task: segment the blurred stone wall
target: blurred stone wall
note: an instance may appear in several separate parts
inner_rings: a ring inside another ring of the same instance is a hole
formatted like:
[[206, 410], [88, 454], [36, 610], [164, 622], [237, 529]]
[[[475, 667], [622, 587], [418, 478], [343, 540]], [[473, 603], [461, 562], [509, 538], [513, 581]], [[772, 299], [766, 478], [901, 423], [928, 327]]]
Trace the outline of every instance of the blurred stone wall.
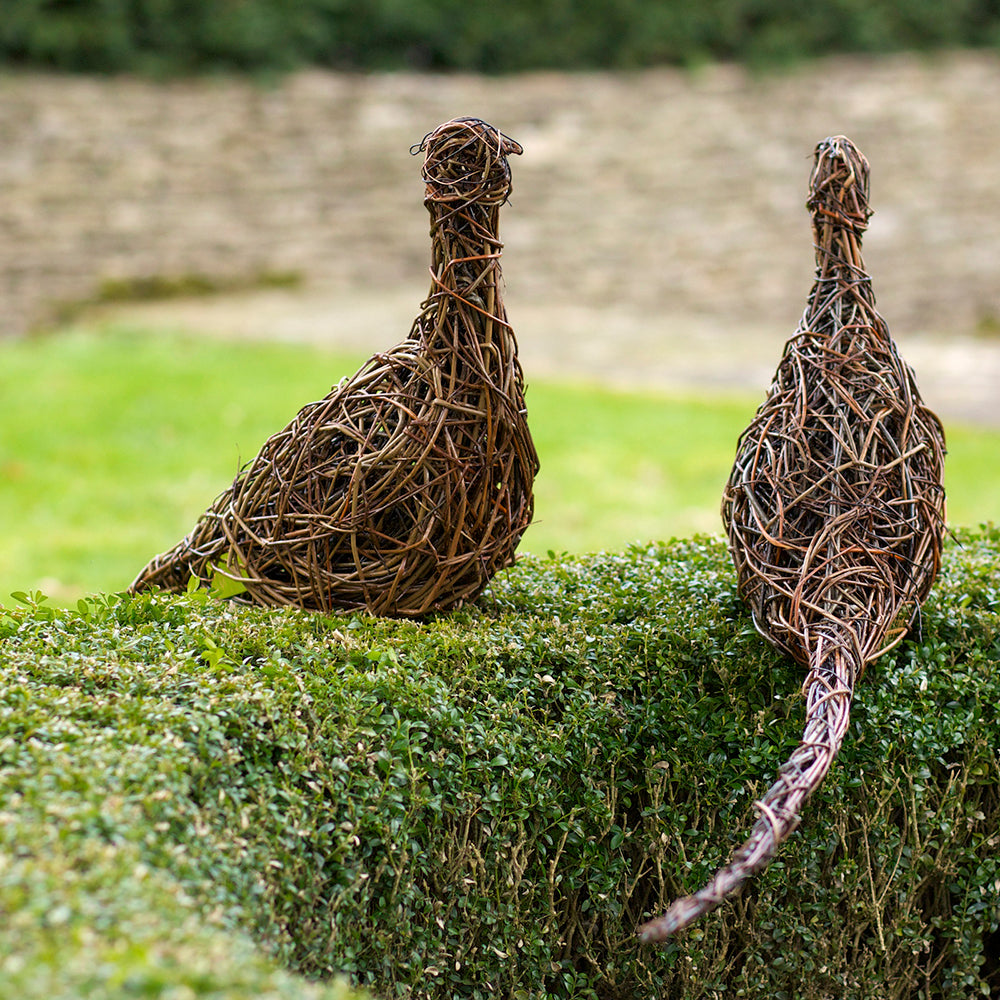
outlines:
[[438, 122], [462, 114], [486, 118], [520, 141], [526, 153], [514, 162], [514, 195], [503, 219], [507, 286], [521, 299], [706, 317], [728, 326], [772, 320], [789, 329], [801, 313], [814, 263], [804, 202], [813, 146], [827, 134], [848, 133], [871, 161], [873, 218], [865, 249], [880, 304], [892, 327], [940, 333], [993, 328], [1000, 318], [1000, 58], [982, 52], [933, 58], [838, 59], [763, 78], [726, 66], [608, 75], [536, 74], [511, 78], [301, 73], [271, 86], [224, 78], [159, 84], [137, 80], [18, 75], [0, 76], [0, 333], [15, 334], [52, 320], [60, 304], [87, 299], [108, 279], [202, 275], [225, 283], [267, 272], [296, 272], [309, 281], [377, 293], [405, 281], [426, 287], [427, 232], [418, 159], [407, 150]]

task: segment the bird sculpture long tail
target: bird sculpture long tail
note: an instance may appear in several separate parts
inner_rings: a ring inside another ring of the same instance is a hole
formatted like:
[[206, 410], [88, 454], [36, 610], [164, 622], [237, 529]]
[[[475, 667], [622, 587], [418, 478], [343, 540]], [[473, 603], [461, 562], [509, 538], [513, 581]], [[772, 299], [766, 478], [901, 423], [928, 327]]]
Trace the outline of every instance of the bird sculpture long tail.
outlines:
[[751, 609], [756, 626], [775, 647], [809, 668], [804, 684], [806, 723], [802, 740], [757, 806], [759, 815], [746, 842], [704, 888], [674, 902], [664, 915], [639, 928], [642, 941], [659, 941], [680, 930], [721, 903], [767, 863], [798, 824], [802, 806], [825, 777], [846, 735], [856, 683], [867, 663], [902, 640], [938, 572], [945, 519], [943, 479], [944, 435], [939, 419], [923, 405], [911, 370], [901, 359], [875, 304], [871, 281], [861, 258], [861, 238], [868, 220], [868, 162], [850, 140], [838, 135], [817, 145], [807, 205], [812, 215], [817, 264], [816, 277], [799, 330], [788, 342], [767, 397], [739, 441], [735, 463], [723, 497], [723, 516], [741, 595]]
[[480, 119], [462, 118], [443, 123], [412, 150], [423, 153], [424, 204], [431, 216], [431, 288], [405, 340], [371, 359], [322, 399], [304, 406], [286, 427], [271, 437], [178, 545], [150, 561], [132, 584], [133, 592], [154, 587], [181, 592], [192, 582], [208, 586], [220, 575], [244, 590], [235, 599], [270, 605], [294, 605], [311, 610], [364, 609], [380, 615], [413, 616], [452, 609], [476, 598], [497, 571], [512, 564], [516, 547], [533, 514], [533, 486], [538, 460], [526, 419], [523, 378], [516, 341], [504, 308], [498, 216], [512, 189], [508, 157], [522, 152], [519, 144]]

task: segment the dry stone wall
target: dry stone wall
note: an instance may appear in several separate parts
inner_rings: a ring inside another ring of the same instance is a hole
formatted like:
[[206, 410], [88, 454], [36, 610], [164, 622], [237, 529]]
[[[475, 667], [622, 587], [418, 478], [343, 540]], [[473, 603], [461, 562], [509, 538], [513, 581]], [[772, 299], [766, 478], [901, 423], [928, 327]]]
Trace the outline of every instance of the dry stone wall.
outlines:
[[535, 74], [510, 78], [300, 73], [271, 86], [230, 79], [172, 82], [24, 75], [0, 76], [0, 332], [13, 335], [52, 320], [59, 304], [88, 298], [108, 279], [202, 275], [221, 282], [246, 280], [264, 272], [296, 272], [311, 281], [374, 293], [409, 282], [424, 290], [428, 247], [418, 162], [407, 149], [438, 122], [460, 114], [486, 118], [523, 143], [511, 206], [503, 218], [507, 281], [519, 300], [703, 316], [728, 326], [772, 321], [790, 333], [803, 305], [813, 269], [805, 197], [812, 145], [825, 135], [843, 132], [855, 139], [872, 162], [874, 220], [865, 246], [881, 308], [894, 328], [941, 333], [988, 328], [1000, 319], [1000, 58], [979, 52], [935, 58], [836, 59], [775, 76], [755, 77], [736, 67], [712, 66], [690, 74], [667, 69], [630, 74]]

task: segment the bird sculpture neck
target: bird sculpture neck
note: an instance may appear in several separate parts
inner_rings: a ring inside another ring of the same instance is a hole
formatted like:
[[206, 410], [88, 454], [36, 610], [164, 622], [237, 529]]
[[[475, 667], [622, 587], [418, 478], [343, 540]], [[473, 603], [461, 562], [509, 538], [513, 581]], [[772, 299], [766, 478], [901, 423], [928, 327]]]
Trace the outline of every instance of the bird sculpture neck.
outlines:
[[432, 203], [428, 205], [431, 215], [431, 256], [432, 294], [436, 291], [450, 298], [482, 308], [487, 300], [500, 300], [502, 242], [499, 238], [499, 204], [481, 205], [473, 202], [455, 206]]
[[455, 119], [427, 136], [418, 148], [425, 153], [422, 175], [426, 185], [425, 204], [431, 216], [431, 289], [414, 331], [430, 354], [439, 347], [442, 358], [457, 358], [483, 371], [491, 371], [515, 354], [516, 348], [504, 311], [500, 260], [503, 246], [498, 235], [500, 209], [510, 195], [511, 179], [508, 156], [522, 152], [519, 144], [479, 119]]
[[453, 369], [457, 362], [461, 369], [471, 368], [492, 380], [504, 380], [500, 373], [506, 370], [516, 354], [515, 341], [508, 322], [502, 296], [501, 243], [498, 234], [499, 204], [464, 203], [457, 205], [428, 204], [431, 214], [431, 287], [413, 331], [428, 358], [434, 357], [447, 368]]
[[[816, 257], [815, 283], [805, 315], [805, 328], [819, 333], [820, 317], [827, 318], [827, 334], [839, 337], [852, 326], [851, 315], [859, 305], [866, 312], [876, 315], [873, 289], [862, 255], [862, 239], [871, 214], [868, 203], [869, 183], [869, 166], [861, 152], [846, 138], [838, 136], [826, 140], [817, 147], [807, 206], [811, 213]], [[829, 326], [829, 317], [844, 318], [835, 330]]]

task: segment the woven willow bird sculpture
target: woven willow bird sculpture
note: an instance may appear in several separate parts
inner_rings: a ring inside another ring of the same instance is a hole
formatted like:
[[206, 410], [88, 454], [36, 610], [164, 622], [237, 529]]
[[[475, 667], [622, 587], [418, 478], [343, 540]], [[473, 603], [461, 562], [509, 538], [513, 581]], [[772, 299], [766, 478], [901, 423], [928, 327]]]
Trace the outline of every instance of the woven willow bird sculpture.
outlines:
[[900, 358], [885, 323], [876, 311], [872, 287], [861, 258], [861, 237], [868, 222], [868, 163], [851, 141], [840, 136], [823, 140], [816, 149], [807, 207], [811, 210], [817, 261], [815, 282], [796, 334], [789, 340], [766, 399], [739, 440], [736, 460], [723, 496], [723, 514], [741, 595], [751, 609], [756, 626], [778, 649], [805, 665], [806, 724], [803, 739], [758, 805], [759, 816], [747, 841], [703, 889], [674, 903], [664, 915], [639, 929], [642, 941], [660, 941], [710, 911], [766, 865], [798, 823], [801, 807], [821, 782], [843, 742], [857, 679], [868, 662], [902, 640], [938, 572], [945, 516], [943, 481], [944, 435], [937, 417], [922, 404], [911, 370]]
[[528, 428], [516, 342], [503, 306], [498, 216], [512, 189], [508, 156], [522, 152], [520, 145], [479, 119], [455, 119], [430, 132], [413, 152], [424, 152], [425, 205], [431, 214], [432, 287], [405, 341], [385, 353], [377, 354], [323, 399], [305, 406], [283, 430], [271, 437], [180, 543], [151, 562], [131, 585], [134, 591], [154, 587], [183, 592], [192, 577], [208, 585], [219, 572], [246, 589], [237, 599], [268, 605], [295, 605], [309, 610], [364, 609], [380, 615], [413, 616], [456, 608], [479, 595], [496, 571], [513, 564], [516, 546], [533, 515], [532, 485], [539, 464]]

